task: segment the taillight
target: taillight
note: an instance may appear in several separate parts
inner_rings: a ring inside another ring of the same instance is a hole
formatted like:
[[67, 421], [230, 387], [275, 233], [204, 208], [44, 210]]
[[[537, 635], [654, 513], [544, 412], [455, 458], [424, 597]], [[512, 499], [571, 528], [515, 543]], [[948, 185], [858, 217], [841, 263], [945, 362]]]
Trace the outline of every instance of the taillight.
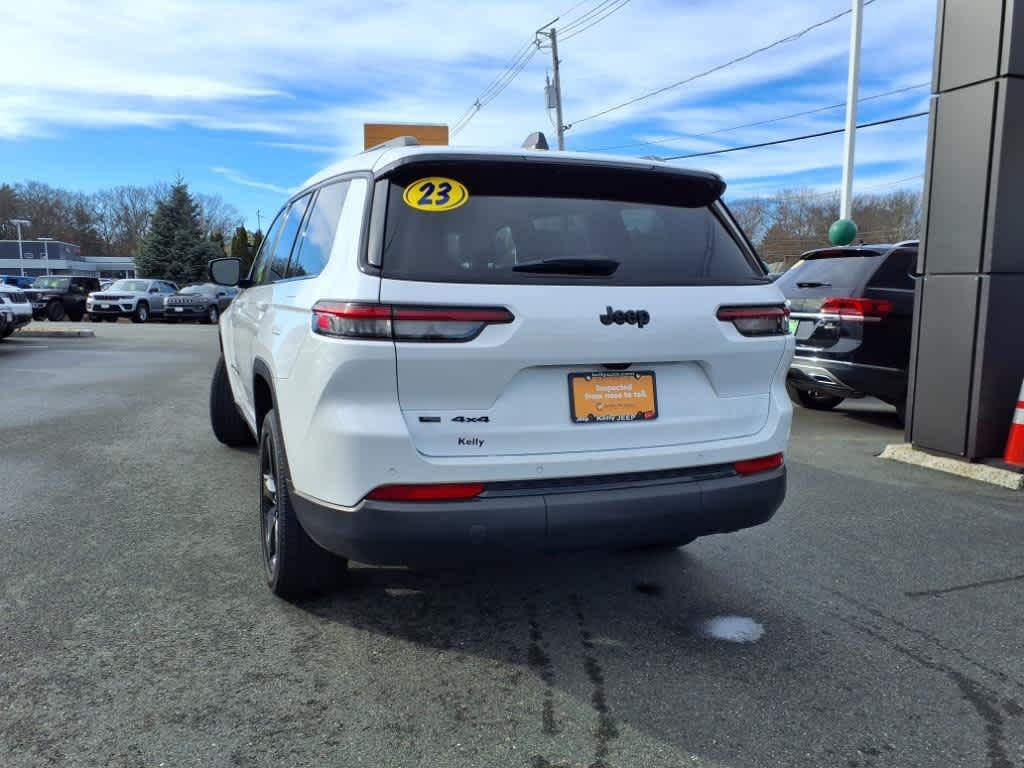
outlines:
[[366, 498], [371, 500], [390, 501], [444, 501], [465, 500], [474, 498], [482, 493], [484, 489], [484, 484], [431, 484], [409, 485], [387, 485], [378, 487], [369, 493]]
[[760, 336], [783, 335], [788, 334], [788, 320], [789, 312], [788, 308], [778, 305], [769, 306], [742, 306], [720, 307], [717, 313], [717, 318], [721, 321], [732, 322], [738, 332], [745, 336]]
[[837, 315], [842, 319], [857, 321], [878, 321], [890, 314], [893, 307], [892, 302], [887, 300], [856, 298], [829, 297], [825, 299], [820, 309], [821, 314]]
[[380, 340], [431, 342], [464, 342], [476, 338], [487, 325], [511, 323], [515, 318], [506, 308], [422, 307], [356, 303], [333, 301], [319, 301], [313, 308], [312, 328], [314, 333], [335, 337]]
[[738, 475], [750, 475], [773, 470], [783, 466], [784, 457], [782, 453], [778, 453], [769, 456], [736, 462], [733, 466]]

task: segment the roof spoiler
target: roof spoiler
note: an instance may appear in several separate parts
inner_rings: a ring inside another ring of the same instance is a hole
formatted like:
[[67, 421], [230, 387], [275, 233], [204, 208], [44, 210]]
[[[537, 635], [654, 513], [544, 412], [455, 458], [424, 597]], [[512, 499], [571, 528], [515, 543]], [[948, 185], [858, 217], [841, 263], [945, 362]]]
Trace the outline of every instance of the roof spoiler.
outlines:
[[537, 150], [549, 150], [549, 145], [545, 136], [542, 132], [535, 132], [530, 134], [522, 144], [522, 148]]
[[416, 137], [409, 135], [402, 135], [368, 148], [363, 153], [380, 149], [391, 148], [416, 146], [420, 146], [420, 143]]

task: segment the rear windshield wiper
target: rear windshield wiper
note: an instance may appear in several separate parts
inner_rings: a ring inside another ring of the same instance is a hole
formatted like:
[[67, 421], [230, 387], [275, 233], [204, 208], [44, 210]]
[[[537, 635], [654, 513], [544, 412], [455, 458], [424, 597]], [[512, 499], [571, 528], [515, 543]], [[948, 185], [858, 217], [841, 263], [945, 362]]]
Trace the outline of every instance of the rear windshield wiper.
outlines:
[[610, 259], [572, 258], [557, 258], [523, 262], [512, 267], [513, 271], [546, 274], [559, 274], [593, 276], [608, 276], [614, 273], [620, 265], [618, 261]]
[[832, 287], [831, 283], [819, 282], [797, 282], [796, 286], [800, 288], [811, 288], [828, 287]]

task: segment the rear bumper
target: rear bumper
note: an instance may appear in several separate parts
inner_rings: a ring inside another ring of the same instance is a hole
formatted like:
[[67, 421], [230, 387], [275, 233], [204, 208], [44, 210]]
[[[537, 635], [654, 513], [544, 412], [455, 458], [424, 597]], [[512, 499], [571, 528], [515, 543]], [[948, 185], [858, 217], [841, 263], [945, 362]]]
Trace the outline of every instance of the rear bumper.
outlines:
[[292, 492], [292, 500], [304, 529], [321, 547], [350, 559], [373, 564], [407, 564], [461, 561], [549, 551], [640, 546], [747, 528], [769, 521], [785, 499], [787, 471], [783, 468], [751, 476], [705, 474], [702, 479], [682, 480], [653, 479], [618, 482], [594, 491], [584, 483], [574, 486], [564, 484], [539, 492], [500, 494], [454, 503], [401, 503], [364, 501], [352, 509], [332, 507]]
[[788, 383], [799, 389], [812, 389], [848, 398], [858, 398], [866, 396], [877, 397], [887, 402], [898, 403], [905, 401], [907, 385], [907, 371], [904, 370], [824, 358], [795, 356], [788, 375]]

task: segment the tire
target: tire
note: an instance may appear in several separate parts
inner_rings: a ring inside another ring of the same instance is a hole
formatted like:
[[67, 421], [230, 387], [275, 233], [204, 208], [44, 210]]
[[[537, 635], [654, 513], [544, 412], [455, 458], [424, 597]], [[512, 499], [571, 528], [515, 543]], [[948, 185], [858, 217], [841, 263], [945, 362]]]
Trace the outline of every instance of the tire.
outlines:
[[833, 409], [845, 400], [845, 398], [816, 390], [802, 390], [796, 389], [791, 391], [794, 395], [794, 401], [807, 409], [821, 411], [828, 411]]
[[117, 316], [112, 316], [110, 317], [106, 317], [103, 319], [107, 322], [111, 323], [115, 323], [119, 320]]
[[65, 320], [66, 312], [63, 303], [59, 301], [51, 301], [46, 308], [46, 315], [47, 319], [53, 322], [59, 322]]
[[138, 303], [135, 311], [130, 318], [133, 323], [146, 323], [150, 318], [149, 304], [143, 301]]
[[219, 312], [216, 305], [211, 305], [208, 309], [206, 314], [201, 321], [204, 324], [211, 324], [216, 325], [219, 321]]
[[308, 535], [301, 526], [291, 503], [290, 492], [290, 476], [276, 411], [270, 410], [265, 416], [261, 430], [259, 455], [260, 513], [261, 553], [267, 585], [276, 596], [291, 599], [328, 592], [338, 586], [347, 565], [347, 561], [323, 550]]
[[215, 436], [221, 443], [233, 447], [252, 446], [255, 442], [252, 434], [236, 406], [227, 373], [224, 358], [220, 357], [218, 361], [212, 378], [209, 405], [211, 426]]
[[96, 314], [90, 314], [90, 321], [94, 323], [98, 323], [103, 321], [102, 317]]

